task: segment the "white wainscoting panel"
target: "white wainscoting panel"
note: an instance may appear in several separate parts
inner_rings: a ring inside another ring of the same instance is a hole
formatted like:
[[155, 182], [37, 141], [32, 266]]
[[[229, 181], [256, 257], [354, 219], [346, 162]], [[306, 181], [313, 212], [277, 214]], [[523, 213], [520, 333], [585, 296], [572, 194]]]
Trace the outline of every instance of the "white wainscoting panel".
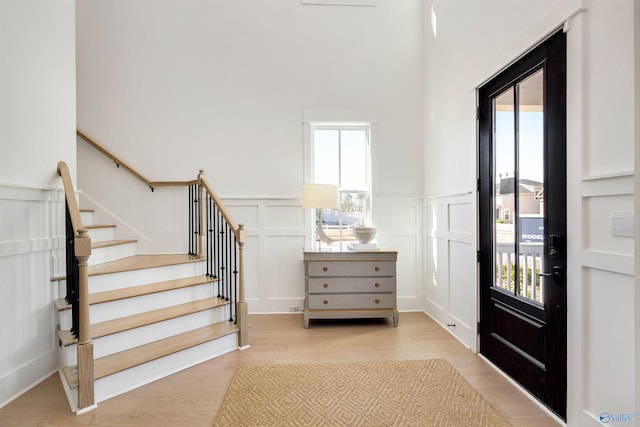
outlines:
[[475, 351], [477, 344], [477, 301], [478, 295], [475, 227], [476, 221], [475, 195], [471, 191], [458, 194], [428, 197], [425, 201], [424, 207], [425, 217], [425, 247], [423, 263], [425, 270], [425, 308], [427, 313], [464, 344]]
[[620, 213], [634, 215], [634, 194], [633, 175], [629, 172], [582, 178], [580, 185], [582, 231], [579, 278], [570, 280], [567, 286], [580, 285], [582, 293], [582, 346], [584, 350], [581, 369], [583, 400], [582, 415], [586, 425], [595, 425], [602, 413], [616, 414], [636, 413], [638, 371], [635, 373], [637, 352], [638, 326], [635, 321], [635, 276], [634, 238], [621, 236], [613, 230], [612, 219]]
[[422, 261], [423, 257], [423, 242], [421, 238], [421, 234], [423, 219], [423, 203], [421, 199], [415, 198], [376, 198], [373, 202], [374, 215], [373, 222], [378, 229], [378, 243], [381, 248], [398, 251], [397, 272], [397, 303], [399, 311], [424, 311], [424, 270]]
[[[307, 238], [304, 227], [305, 215], [309, 212], [301, 207], [301, 199], [269, 198], [224, 198], [223, 202], [236, 222], [245, 224], [248, 238], [245, 247], [246, 270], [245, 283], [250, 313], [267, 313], [290, 312], [304, 307], [304, 275], [303, 252]], [[374, 200], [374, 224], [378, 229], [378, 245], [387, 249], [398, 251], [397, 277], [398, 281], [398, 309], [402, 311], [424, 311], [423, 265], [421, 230], [422, 218], [422, 200], [417, 198], [381, 198]]]
[[51, 280], [54, 276], [64, 275], [65, 239], [64, 195], [60, 189], [39, 189], [0, 184], [0, 305], [0, 334], [7, 345], [0, 346], [0, 408], [4, 405], [56, 370], [58, 363], [55, 333], [56, 326], [53, 304], [56, 289]]
[[583, 321], [585, 333], [585, 363], [584, 367], [585, 377], [585, 408], [590, 412], [597, 415], [603, 412], [614, 414], [627, 413], [635, 413], [635, 377], [634, 366], [635, 344], [634, 301], [634, 277], [595, 269], [586, 269], [583, 276], [585, 308]]

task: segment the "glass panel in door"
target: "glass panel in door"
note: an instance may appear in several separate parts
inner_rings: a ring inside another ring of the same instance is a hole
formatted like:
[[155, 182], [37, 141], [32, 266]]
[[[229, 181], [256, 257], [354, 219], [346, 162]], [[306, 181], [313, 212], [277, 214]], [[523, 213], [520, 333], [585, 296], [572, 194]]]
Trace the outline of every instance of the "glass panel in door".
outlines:
[[543, 303], [543, 284], [540, 279], [540, 272], [544, 270], [542, 264], [542, 256], [544, 245], [544, 170], [543, 166], [544, 152], [543, 69], [540, 69], [517, 85], [518, 99], [518, 143], [517, 147], [518, 155], [518, 212], [519, 257], [521, 274], [517, 294], [537, 302]]
[[515, 120], [514, 89], [510, 89], [493, 99], [494, 127], [493, 131], [494, 135], [494, 177], [495, 187], [494, 210], [496, 214], [494, 228], [495, 256], [496, 264], [494, 286], [501, 288], [511, 293], [515, 293], [516, 267], [516, 246], [513, 220], [517, 217], [515, 209], [515, 201], [513, 195], [513, 188], [515, 176], [515, 159], [514, 146]]

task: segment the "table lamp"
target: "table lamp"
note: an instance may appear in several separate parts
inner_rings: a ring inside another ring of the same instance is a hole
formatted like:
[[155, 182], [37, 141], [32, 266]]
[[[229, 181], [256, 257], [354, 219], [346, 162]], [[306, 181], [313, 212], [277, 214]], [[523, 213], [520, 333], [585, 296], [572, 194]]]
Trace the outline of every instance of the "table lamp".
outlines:
[[317, 223], [316, 232], [318, 243], [318, 250], [321, 250], [321, 241], [330, 244], [333, 240], [328, 236], [326, 234], [322, 228], [322, 209], [338, 209], [339, 207], [338, 186], [329, 184], [305, 184], [303, 188], [302, 203], [302, 208], [315, 208], [317, 212]]

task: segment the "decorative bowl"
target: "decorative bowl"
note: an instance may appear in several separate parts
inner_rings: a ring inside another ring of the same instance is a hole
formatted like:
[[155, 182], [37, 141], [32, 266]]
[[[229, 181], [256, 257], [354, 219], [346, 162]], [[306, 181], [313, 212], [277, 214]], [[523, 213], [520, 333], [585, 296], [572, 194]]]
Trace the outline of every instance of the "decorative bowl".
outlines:
[[354, 236], [359, 243], [364, 244], [370, 243], [374, 238], [376, 236], [377, 230], [375, 227], [359, 226], [354, 226], [352, 229]]

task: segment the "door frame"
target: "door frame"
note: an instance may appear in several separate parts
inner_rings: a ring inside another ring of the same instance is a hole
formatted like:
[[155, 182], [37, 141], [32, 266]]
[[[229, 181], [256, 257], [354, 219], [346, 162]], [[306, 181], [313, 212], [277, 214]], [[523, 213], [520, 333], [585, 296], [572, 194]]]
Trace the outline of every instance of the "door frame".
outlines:
[[[545, 150], [546, 165], [543, 182], [548, 183], [548, 170], [560, 168], [565, 171], [559, 179], [553, 179], [564, 188], [564, 193], [561, 197], [545, 194], [545, 205], [548, 197], [554, 197], [552, 204], [558, 206], [553, 215], [545, 215], [544, 226], [547, 233], [555, 228], [559, 227], [565, 230], [565, 235], [561, 247], [563, 257], [561, 268], [566, 273], [566, 212], [566, 34], [559, 29], [478, 88], [477, 92], [477, 120], [478, 194], [477, 198], [478, 214], [478, 270], [479, 318], [478, 333], [479, 353], [486, 354], [487, 338], [491, 333], [491, 320], [482, 317], [488, 314], [492, 304], [491, 289], [494, 265], [493, 226], [488, 226], [495, 221], [495, 214], [492, 203], [480, 198], [485, 195], [491, 195], [491, 201], [495, 196], [495, 185], [493, 172], [487, 176], [481, 176], [482, 170], [493, 170], [493, 152], [491, 130], [490, 126], [481, 126], [481, 123], [491, 122], [493, 118], [481, 117], [487, 110], [492, 111], [489, 105], [480, 105], [485, 98], [490, 102], [492, 94], [500, 93], [504, 88], [509, 86], [531, 74], [533, 69], [560, 57], [561, 61], [554, 64], [555, 70], [561, 69], [561, 72], [545, 73], [545, 83], [546, 91], [559, 95], [561, 102], [548, 104], [545, 96], [545, 149], [552, 144], [560, 144], [563, 148], [560, 153], [554, 152], [554, 156], [548, 157]], [[548, 378], [552, 381], [546, 388], [544, 399], [548, 407], [562, 419], [566, 419], [567, 389], [567, 317], [566, 281], [565, 275], [564, 285], [549, 284], [547, 292], [564, 292], [564, 305], [552, 308], [545, 307], [545, 324], [552, 324], [558, 334], [557, 339], [547, 351], [558, 355], [565, 362], [549, 368]], [[549, 242], [545, 241], [543, 254], [549, 253]], [[548, 121], [553, 115], [562, 119]], [[545, 340], [549, 336], [545, 330]], [[557, 296], [562, 299], [562, 293]], [[505, 371], [508, 376], [514, 376]], [[520, 384], [526, 389], [526, 384]]]

